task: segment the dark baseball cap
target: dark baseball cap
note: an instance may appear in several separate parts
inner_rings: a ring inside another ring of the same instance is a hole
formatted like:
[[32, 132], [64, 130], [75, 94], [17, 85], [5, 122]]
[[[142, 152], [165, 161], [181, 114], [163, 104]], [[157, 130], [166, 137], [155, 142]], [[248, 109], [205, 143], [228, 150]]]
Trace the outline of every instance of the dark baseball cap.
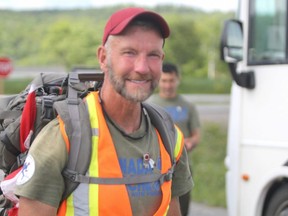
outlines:
[[127, 26], [131, 21], [137, 17], [141, 16], [141, 19], [145, 19], [150, 20], [158, 26], [159, 26], [161, 34], [162, 34], [163, 38], [167, 38], [169, 36], [170, 32], [169, 27], [167, 23], [163, 17], [156, 13], [151, 11], [146, 10], [142, 8], [130, 7], [132, 8], [126, 8], [115, 12], [109, 19], [106, 24], [104, 31], [102, 42], [103, 46], [105, 44], [109, 35], [117, 35], [121, 33]]

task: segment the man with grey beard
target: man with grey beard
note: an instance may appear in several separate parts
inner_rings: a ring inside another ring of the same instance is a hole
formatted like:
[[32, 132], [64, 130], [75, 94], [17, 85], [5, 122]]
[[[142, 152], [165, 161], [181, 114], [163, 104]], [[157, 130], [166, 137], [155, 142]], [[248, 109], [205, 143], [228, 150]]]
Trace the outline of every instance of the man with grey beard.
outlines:
[[[164, 41], [170, 34], [169, 26], [162, 16], [154, 12], [139, 8], [127, 8], [115, 12], [109, 19], [105, 27], [102, 42], [98, 49], [97, 56], [101, 70], [105, 73], [102, 88], [96, 92], [92, 92], [84, 99], [90, 118], [90, 123], [93, 130], [97, 132], [92, 137], [92, 155], [87, 175], [94, 178], [106, 178], [111, 180], [134, 178], [141, 179], [148, 175], [152, 176], [165, 173], [172, 167], [171, 159], [156, 128], [152, 123], [149, 115], [142, 102], [148, 98], [156, 87], [160, 79], [163, 60], [165, 55], [163, 49]], [[177, 160], [171, 179], [157, 180], [132, 184], [95, 184], [81, 183], [66, 200], [61, 199], [65, 187], [62, 172], [68, 161], [69, 142], [66, 138], [63, 122], [58, 118], [48, 125], [35, 140], [32, 145], [26, 160], [25, 180], [19, 178], [16, 194], [20, 197], [19, 208], [19, 216], [33, 216], [76, 215], [80, 216], [97, 215], [171, 215], [175, 216], [181, 215], [178, 198], [192, 189], [192, 181], [186, 151], [183, 147], [183, 134], [175, 127], [177, 136], [173, 159]]]

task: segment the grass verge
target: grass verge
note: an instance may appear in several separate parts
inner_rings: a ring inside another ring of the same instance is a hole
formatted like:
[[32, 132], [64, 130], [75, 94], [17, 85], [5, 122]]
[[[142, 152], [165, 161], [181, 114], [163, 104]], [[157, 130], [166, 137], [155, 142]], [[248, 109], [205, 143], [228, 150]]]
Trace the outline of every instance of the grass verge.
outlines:
[[31, 78], [26, 78], [24, 79], [8, 79], [4, 81], [4, 94], [17, 94], [24, 90], [27, 86], [32, 80]]
[[[183, 78], [179, 87], [179, 93], [192, 94], [228, 94], [230, 93], [231, 85], [231, 79], [217, 79], [213, 80], [202, 78], [198, 78], [188, 77], [184, 79]], [[32, 78], [28, 78], [24, 79], [5, 79], [4, 82], [4, 94], [16, 94], [20, 92], [31, 82]]]
[[202, 124], [202, 130], [201, 141], [195, 150], [190, 155], [190, 159], [192, 162], [193, 177], [195, 185], [192, 192], [192, 201], [203, 203], [212, 206], [217, 206], [226, 207], [225, 180], [225, 173], [226, 169], [224, 163], [226, 152], [227, 128], [215, 123], [206, 122]]

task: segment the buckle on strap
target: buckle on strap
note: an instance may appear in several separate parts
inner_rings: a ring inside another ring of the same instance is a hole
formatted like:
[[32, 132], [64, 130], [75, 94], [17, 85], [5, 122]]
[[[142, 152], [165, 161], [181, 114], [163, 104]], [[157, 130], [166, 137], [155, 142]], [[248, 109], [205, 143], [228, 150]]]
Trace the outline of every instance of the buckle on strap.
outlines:
[[72, 182], [77, 182], [76, 179], [77, 179], [77, 175], [79, 175], [78, 173], [72, 170], [66, 169], [64, 169], [62, 173], [63, 176], [68, 179]]
[[85, 176], [75, 171], [71, 170], [70, 170], [66, 168], [62, 173], [63, 176], [68, 179], [72, 182], [83, 183], [89, 183], [89, 181], [90, 177]]
[[159, 180], [160, 181], [160, 185], [161, 185], [165, 182], [171, 181], [173, 177], [174, 170], [175, 168], [176, 162], [177, 161], [173, 160], [173, 164], [172, 166], [167, 172], [163, 174]]
[[27, 157], [28, 151], [24, 151], [26, 152], [20, 153], [17, 157], [17, 166], [19, 167], [23, 165], [24, 164]]
[[168, 172], [163, 174], [159, 180], [160, 181], [160, 185], [161, 185], [165, 182], [171, 181], [173, 176], [173, 172], [170, 168], [170, 170], [168, 170]]

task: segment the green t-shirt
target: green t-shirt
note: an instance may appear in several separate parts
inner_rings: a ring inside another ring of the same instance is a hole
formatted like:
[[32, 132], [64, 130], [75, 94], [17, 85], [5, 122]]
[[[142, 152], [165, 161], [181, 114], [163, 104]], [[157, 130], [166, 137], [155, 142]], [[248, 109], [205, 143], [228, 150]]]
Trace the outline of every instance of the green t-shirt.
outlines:
[[165, 99], [160, 97], [159, 94], [153, 94], [147, 101], [158, 105], [164, 108], [169, 114], [172, 118], [176, 125], [180, 128], [184, 135], [184, 137], [190, 137], [192, 131], [198, 128], [200, 128], [200, 125], [199, 116], [195, 106], [191, 103], [186, 100], [182, 95], [178, 95], [174, 98], [169, 99]]
[[[34, 199], [55, 207], [58, 207], [64, 188], [64, 181], [61, 173], [67, 162], [68, 156], [64, 141], [59, 129], [59, 124], [57, 120], [54, 120], [46, 126], [37, 137], [33, 143], [29, 152], [29, 166], [34, 165], [34, 171], [31, 171], [31, 168], [27, 168], [28, 174], [24, 180], [19, 180], [16, 190], [16, 194], [27, 198]], [[161, 162], [160, 157], [160, 153], [157, 135], [155, 129], [151, 124], [149, 118], [142, 112], [142, 119], [140, 128], [132, 134], [124, 134], [117, 125], [106, 118], [108, 125], [116, 150], [123, 175], [142, 174], [146, 172], [160, 172]], [[159, 207], [161, 199], [161, 190], [158, 182], [127, 186], [130, 202], [132, 207], [133, 215], [152, 215]], [[193, 184], [188, 162], [186, 150], [184, 150], [182, 155], [176, 166], [172, 184], [172, 197], [182, 195], [191, 190]], [[153, 170], [150, 165], [149, 168], [144, 168], [142, 159], [144, 153], [149, 153], [151, 159], [155, 162]]]

